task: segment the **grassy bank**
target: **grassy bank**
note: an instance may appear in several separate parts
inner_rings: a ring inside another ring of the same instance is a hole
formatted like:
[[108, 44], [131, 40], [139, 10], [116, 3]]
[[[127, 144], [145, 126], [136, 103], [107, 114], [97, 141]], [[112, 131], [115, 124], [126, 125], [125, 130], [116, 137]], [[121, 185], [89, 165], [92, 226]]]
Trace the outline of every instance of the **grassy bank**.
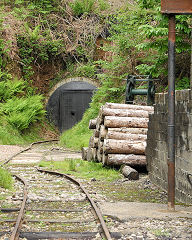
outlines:
[[9, 173], [9, 172], [0, 167], [0, 187], [2, 187], [6, 189], [12, 189], [13, 181], [12, 177]]
[[101, 163], [89, 162], [84, 161], [80, 159], [65, 159], [65, 161], [59, 162], [53, 162], [55, 161], [48, 162], [44, 161], [40, 162], [39, 166], [42, 167], [46, 167], [53, 170], [57, 170], [67, 174], [71, 174], [72, 175], [80, 178], [91, 179], [93, 178], [97, 180], [104, 180], [108, 182], [109, 181], [110, 182], [121, 178], [120, 172], [116, 170], [108, 168], [103, 168], [102, 164]]

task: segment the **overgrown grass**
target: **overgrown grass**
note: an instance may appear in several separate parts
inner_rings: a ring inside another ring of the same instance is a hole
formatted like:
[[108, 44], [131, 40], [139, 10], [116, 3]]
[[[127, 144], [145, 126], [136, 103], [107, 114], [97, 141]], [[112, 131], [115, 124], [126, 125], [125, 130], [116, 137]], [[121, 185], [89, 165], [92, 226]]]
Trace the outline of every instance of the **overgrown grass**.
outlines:
[[[87, 110], [84, 115], [82, 120], [73, 127], [73, 128], [66, 131], [61, 135], [60, 142], [61, 145], [65, 145], [68, 149], [69, 148], [76, 150], [80, 150], [83, 146], [84, 147], [88, 146], [90, 136], [93, 134], [91, 130], [88, 129], [89, 120], [96, 117], [98, 113], [98, 109], [94, 107]], [[99, 102], [98, 105], [99, 107]]]
[[40, 130], [40, 127], [45, 120], [45, 111], [43, 107], [43, 97], [40, 95], [34, 95], [33, 90], [29, 85], [29, 84], [22, 80], [12, 79], [8, 79], [0, 82], [0, 135], [0, 144], [23, 144], [38, 140], [40, 140], [39, 134]]
[[18, 145], [29, 144], [29, 143], [41, 140], [43, 140], [43, 137], [39, 136], [41, 135], [40, 133], [42, 130], [42, 123], [37, 123], [30, 126], [30, 128], [22, 132], [19, 131], [7, 122], [4, 120], [5, 121], [1, 121], [0, 132], [0, 144], [5, 145]]
[[2, 187], [6, 189], [11, 189], [12, 187], [13, 181], [12, 177], [9, 172], [0, 167], [0, 187]]
[[104, 168], [101, 163], [90, 162], [84, 161], [80, 159], [65, 159], [65, 161], [60, 162], [48, 161], [50, 162], [45, 161], [41, 161], [39, 164], [40, 167], [48, 167], [49, 169], [58, 170], [62, 172], [67, 174], [71, 174], [78, 177], [83, 178], [89, 179], [94, 178], [97, 180], [113, 181], [121, 178], [121, 176], [120, 172], [114, 169], [109, 168]]

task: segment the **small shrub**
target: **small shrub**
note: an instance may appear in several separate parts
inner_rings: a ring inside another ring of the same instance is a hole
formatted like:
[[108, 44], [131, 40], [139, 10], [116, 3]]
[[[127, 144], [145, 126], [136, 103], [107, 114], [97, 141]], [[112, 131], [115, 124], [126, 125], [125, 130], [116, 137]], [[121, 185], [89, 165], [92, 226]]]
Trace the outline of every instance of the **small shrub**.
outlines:
[[79, 66], [77, 69], [77, 72], [78, 76], [82, 76], [90, 78], [92, 78], [96, 77], [96, 72], [95, 65], [94, 65], [90, 63], [89, 63], [86, 65]]
[[25, 82], [21, 80], [17, 80], [13, 81], [14, 80], [10, 80], [6, 81], [1, 81], [0, 84], [0, 102], [5, 101], [19, 94], [23, 94], [24, 92], [25, 87], [26, 89], [26, 82]]
[[176, 90], [189, 89], [190, 87], [190, 79], [186, 77], [183, 78], [179, 80], [178, 78], [176, 81]]
[[89, 13], [93, 11], [93, 7], [95, 3], [95, 0], [75, 0], [75, 2], [71, 4], [70, 5], [73, 11], [74, 15], [79, 16], [85, 13]]
[[10, 189], [12, 188], [12, 184], [13, 182], [12, 177], [9, 172], [0, 167], [0, 187], [7, 188], [5, 189]]
[[5, 103], [1, 105], [0, 109], [3, 114], [5, 114], [5, 117], [8, 123], [15, 127], [17, 130], [21, 131], [29, 127], [29, 125], [37, 121], [43, 120], [42, 119], [43, 115], [44, 117], [45, 111], [43, 110], [42, 97], [43, 96], [37, 95], [33, 96], [18, 98], [14, 98], [10, 99]]
[[107, 9], [108, 7], [109, 9], [109, 3], [105, 0], [98, 0], [99, 8], [102, 12], [103, 11]]

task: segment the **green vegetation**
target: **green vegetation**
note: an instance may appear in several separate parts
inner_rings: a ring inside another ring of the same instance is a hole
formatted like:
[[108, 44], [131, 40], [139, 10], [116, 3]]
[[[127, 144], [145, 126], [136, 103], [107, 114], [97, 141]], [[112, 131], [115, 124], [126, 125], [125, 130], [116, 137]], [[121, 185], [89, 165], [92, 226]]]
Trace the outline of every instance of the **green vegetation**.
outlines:
[[[155, 78], [160, 78], [157, 88], [160, 92], [166, 90], [167, 84], [167, 64], [168, 18], [160, 13], [160, 0], [136, 0], [132, 3], [127, 2], [123, 5], [120, 1], [114, 1], [116, 9], [106, 0], [72, 0], [68, 1], [50, 0], [13, 0], [15, 1], [5, 0], [0, 4], [0, 104], [0, 137], [2, 142], [10, 143], [15, 142], [21, 143], [23, 138], [30, 132], [31, 127], [44, 121], [44, 112], [42, 104], [44, 98], [37, 94], [46, 96], [50, 89], [59, 81], [64, 78], [77, 76], [93, 78], [100, 86], [93, 99], [81, 122], [61, 136], [61, 144], [78, 149], [88, 145], [89, 137], [91, 133], [88, 129], [88, 121], [97, 116], [99, 107], [106, 102], [120, 102], [124, 101], [125, 85], [125, 79], [128, 74], [151, 74]], [[189, 87], [190, 31], [189, 27], [191, 20], [190, 16], [177, 16], [177, 31], [176, 64], [177, 90]], [[97, 40], [102, 37], [103, 43], [96, 46]], [[11, 140], [11, 134], [15, 139]]]
[[11, 189], [12, 187], [13, 182], [12, 177], [9, 173], [9, 172], [0, 167], [0, 187], [2, 187], [6, 189]]
[[45, 112], [43, 109], [42, 96], [38, 95], [34, 95], [30, 93], [31, 88], [27, 86], [27, 83], [22, 80], [21, 81], [17, 80], [5, 80], [0, 82], [0, 118], [1, 122], [0, 129], [0, 144], [15, 144], [28, 142], [27, 139], [30, 141], [39, 138], [38, 133], [39, 129], [37, 125], [37, 130], [33, 131], [31, 127], [37, 122], [42, 122]]
[[84, 161], [80, 159], [65, 159], [65, 161], [59, 162], [49, 161], [51, 162], [45, 161], [40, 162], [39, 166], [42, 167], [47, 167], [56, 170], [62, 171], [62, 172], [67, 174], [71, 174], [77, 177], [89, 179], [94, 178], [97, 180], [103, 180], [110, 181], [110, 182], [121, 178], [119, 171], [112, 169], [103, 168], [101, 163], [89, 162]]
[[[109, 16], [108, 23], [110, 27], [108, 41], [113, 44], [104, 45], [101, 49], [110, 53], [110, 57], [103, 60], [99, 60], [93, 63], [93, 65], [98, 67], [95, 69], [96, 75], [101, 84], [101, 86], [92, 99], [91, 107], [85, 114], [81, 122], [77, 124], [74, 128], [64, 133], [61, 138], [61, 144], [65, 144], [69, 147], [78, 148], [88, 145], [88, 138], [86, 142], [84, 137], [90, 136], [90, 132], [87, 127], [89, 119], [93, 118], [97, 116], [99, 107], [107, 101], [110, 102], [121, 102], [124, 100], [125, 86], [125, 81], [122, 80], [129, 74], [151, 74], [155, 78], [160, 78], [157, 88], [158, 91], [166, 90], [167, 86], [167, 70], [168, 48], [168, 18], [160, 13], [160, 0], [156, 1], [152, 0], [147, 1], [141, 0], [136, 5], [128, 5], [116, 12], [113, 16]], [[177, 16], [177, 29], [176, 66], [177, 80], [176, 89], [189, 88], [189, 82], [190, 68], [188, 59], [190, 55], [190, 27], [190, 16]], [[103, 72], [99, 72], [97, 68], [103, 69]], [[139, 88], [143, 88], [142, 84]]]

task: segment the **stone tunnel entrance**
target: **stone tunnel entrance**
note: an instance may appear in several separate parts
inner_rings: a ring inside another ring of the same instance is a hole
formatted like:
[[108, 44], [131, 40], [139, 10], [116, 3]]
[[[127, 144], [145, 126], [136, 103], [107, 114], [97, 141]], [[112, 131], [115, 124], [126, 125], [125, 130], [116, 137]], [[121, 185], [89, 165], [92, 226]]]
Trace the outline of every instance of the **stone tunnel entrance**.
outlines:
[[82, 117], [85, 111], [89, 106], [93, 93], [96, 89], [97, 88], [93, 85], [87, 82], [79, 81], [73, 81], [64, 84], [57, 88], [50, 97], [48, 101], [47, 108], [47, 114], [49, 121], [53, 123], [59, 128], [60, 132], [62, 132], [72, 127], [73, 126], [82, 119]]

